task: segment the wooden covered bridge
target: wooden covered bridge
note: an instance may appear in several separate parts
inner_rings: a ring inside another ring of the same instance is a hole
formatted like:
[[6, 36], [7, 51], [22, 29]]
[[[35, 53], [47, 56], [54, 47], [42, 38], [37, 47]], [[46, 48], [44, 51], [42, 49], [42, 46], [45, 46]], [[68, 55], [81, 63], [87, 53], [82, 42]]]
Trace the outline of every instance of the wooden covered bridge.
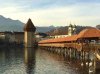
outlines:
[[[89, 29], [85, 29], [79, 33], [80, 34], [70, 36], [63, 38], [59, 38], [51, 39], [41, 40], [38, 44], [39, 46], [48, 50], [51, 51], [61, 54], [65, 56], [73, 57], [78, 58], [85, 59], [89, 58], [87, 59], [94, 59], [92, 58], [96, 56], [99, 60], [100, 60], [100, 30], [99, 30], [95, 28], [87, 28]], [[94, 54], [95, 56], [93, 56]]]

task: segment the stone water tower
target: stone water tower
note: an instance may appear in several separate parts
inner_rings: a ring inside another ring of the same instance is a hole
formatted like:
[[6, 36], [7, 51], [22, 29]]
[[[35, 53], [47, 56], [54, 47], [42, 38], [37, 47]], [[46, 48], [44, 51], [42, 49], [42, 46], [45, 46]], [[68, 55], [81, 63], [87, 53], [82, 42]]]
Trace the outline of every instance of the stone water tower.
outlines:
[[30, 18], [26, 24], [25, 23], [24, 32], [24, 39], [25, 47], [33, 47], [33, 46], [35, 42], [35, 37], [34, 32], [35, 34], [36, 29], [34, 25], [31, 20]]

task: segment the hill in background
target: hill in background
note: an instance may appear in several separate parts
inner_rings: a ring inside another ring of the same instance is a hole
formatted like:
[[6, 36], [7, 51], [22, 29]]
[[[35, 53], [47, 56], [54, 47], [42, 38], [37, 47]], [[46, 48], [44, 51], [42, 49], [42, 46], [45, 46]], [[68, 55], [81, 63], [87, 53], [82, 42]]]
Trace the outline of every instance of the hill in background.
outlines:
[[[55, 35], [67, 35], [68, 33], [68, 26], [63, 27], [57, 28], [47, 32], [46, 34], [54, 36]], [[76, 29], [76, 34], [77, 34], [81, 31], [86, 28], [90, 28], [90, 26], [77, 26]]]
[[6, 18], [0, 15], [0, 31], [23, 31], [23, 29], [24, 23], [23, 23], [18, 20], [13, 20], [9, 18]]

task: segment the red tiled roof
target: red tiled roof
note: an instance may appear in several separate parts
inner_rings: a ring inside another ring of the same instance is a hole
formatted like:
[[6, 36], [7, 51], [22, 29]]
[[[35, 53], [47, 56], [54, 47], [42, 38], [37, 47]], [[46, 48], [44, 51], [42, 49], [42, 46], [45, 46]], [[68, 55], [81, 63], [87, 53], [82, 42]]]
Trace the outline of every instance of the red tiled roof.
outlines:
[[63, 38], [50, 39], [40, 41], [39, 43], [51, 43], [62, 42], [75, 41], [77, 40], [77, 35], [72, 35], [74, 36], [70, 36]]
[[85, 29], [78, 34], [78, 38], [85, 38], [96, 37], [100, 37], [100, 30], [99, 30], [95, 28], [88, 28], [90, 29]]
[[70, 36], [62, 38], [59, 38], [55, 41], [58, 42], [65, 42], [72, 41], [76, 41], [77, 39], [77, 35], [72, 35], [74, 36]]

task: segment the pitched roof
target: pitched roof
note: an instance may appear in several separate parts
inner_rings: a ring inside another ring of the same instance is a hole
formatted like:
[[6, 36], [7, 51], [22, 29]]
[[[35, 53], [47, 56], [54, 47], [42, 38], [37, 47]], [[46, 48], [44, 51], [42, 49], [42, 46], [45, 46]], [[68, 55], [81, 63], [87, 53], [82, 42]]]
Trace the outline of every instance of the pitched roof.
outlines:
[[77, 40], [77, 35], [72, 35], [74, 36], [70, 36], [62, 38], [49, 39], [40, 41], [39, 43], [51, 43], [62, 42], [75, 41]]
[[85, 29], [78, 34], [78, 38], [88, 38], [93, 37], [91, 38], [96, 37], [100, 37], [100, 30], [99, 30], [95, 28], [88, 28], [90, 29]]
[[30, 18], [26, 24], [25, 23], [24, 31], [30, 31], [35, 32], [36, 30], [36, 28], [32, 22]]

